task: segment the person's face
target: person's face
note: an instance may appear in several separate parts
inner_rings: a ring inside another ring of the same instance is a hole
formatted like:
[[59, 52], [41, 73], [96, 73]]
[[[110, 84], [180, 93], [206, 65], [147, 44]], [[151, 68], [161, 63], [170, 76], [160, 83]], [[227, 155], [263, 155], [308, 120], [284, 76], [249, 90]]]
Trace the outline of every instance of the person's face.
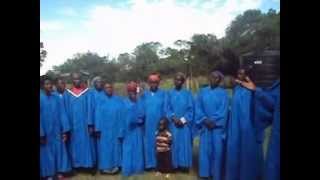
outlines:
[[158, 89], [159, 83], [158, 81], [149, 80], [149, 82], [150, 90], [154, 91]]
[[73, 74], [72, 79], [73, 85], [78, 88], [82, 87], [81, 86], [81, 79], [79, 74]]
[[101, 79], [99, 79], [95, 81], [95, 88], [98, 90], [102, 90], [103, 88], [103, 84]]
[[166, 124], [164, 120], [161, 120], [159, 123], [159, 130], [162, 131], [166, 129]]
[[104, 89], [105, 93], [109, 96], [112, 96], [113, 92], [113, 88], [111, 84], [105, 84]]
[[241, 81], [245, 81], [246, 73], [244, 69], [239, 69], [237, 73], [237, 78]]
[[180, 89], [182, 86], [184, 82], [184, 80], [182, 76], [176, 76], [174, 80], [175, 87], [178, 89]]
[[65, 90], [66, 86], [65, 82], [62, 80], [58, 80], [57, 84], [56, 85], [57, 89], [59, 92], [63, 92]]
[[137, 93], [134, 91], [128, 91], [128, 95], [131, 100], [135, 101], [137, 98]]
[[53, 89], [52, 84], [50, 80], [45, 80], [44, 85], [44, 90], [47, 92], [51, 92]]
[[216, 73], [211, 73], [210, 78], [209, 76], [210, 84], [212, 87], [215, 87], [219, 85], [221, 80], [220, 76]]

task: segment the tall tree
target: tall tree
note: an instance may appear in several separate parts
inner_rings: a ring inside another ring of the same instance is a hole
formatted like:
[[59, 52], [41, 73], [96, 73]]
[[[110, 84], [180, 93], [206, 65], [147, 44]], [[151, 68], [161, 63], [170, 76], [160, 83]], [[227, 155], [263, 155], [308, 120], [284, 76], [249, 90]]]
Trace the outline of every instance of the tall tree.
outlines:
[[40, 66], [41, 68], [42, 64], [44, 61], [47, 55], [47, 51], [43, 49], [45, 48], [44, 47], [43, 42], [40, 42]]

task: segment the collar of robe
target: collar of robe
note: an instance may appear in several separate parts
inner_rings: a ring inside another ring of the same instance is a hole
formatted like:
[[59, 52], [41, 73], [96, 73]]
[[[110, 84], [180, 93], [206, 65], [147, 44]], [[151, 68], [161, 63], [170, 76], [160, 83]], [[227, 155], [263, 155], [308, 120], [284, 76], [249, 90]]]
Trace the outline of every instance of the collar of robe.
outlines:
[[87, 90], [88, 92], [88, 88], [84, 89], [81, 93], [77, 94], [76, 94], [69, 89], [67, 89], [68, 92], [74, 96], [78, 98], [79, 97], [85, 93]]

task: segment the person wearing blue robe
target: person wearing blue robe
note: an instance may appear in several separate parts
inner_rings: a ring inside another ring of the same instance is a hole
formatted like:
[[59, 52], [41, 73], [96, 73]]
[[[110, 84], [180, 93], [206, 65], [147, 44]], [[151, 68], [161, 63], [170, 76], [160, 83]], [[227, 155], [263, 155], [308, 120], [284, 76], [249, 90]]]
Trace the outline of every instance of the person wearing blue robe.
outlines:
[[153, 73], [149, 76], [148, 81], [150, 88], [149, 90], [145, 90], [140, 99], [142, 105], [139, 111], [139, 116], [138, 118], [144, 121], [144, 148], [145, 168], [149, 170], [156, 168], [156, 152], [155, 143], [156, 145], [155, 132], [157, 131], [157, 127], [161, 118], [166, 116], [166, 92], [158, 87], [160, 82], [160, 75], [156, 73]]
[[90, 92], [89, 93], [91, 96], [89, 106], [89, 116], [90, 124], [93, 124], [89, 129], [94, 136], [93, 141], [94, 150], [94, 154], [95, 160], [94, 158], [95, 164], [96, 166], [97, 164], [98, 158], [97, 156], [98, 152], [97, 142], [97, 138], [95, 137], [94, 128], [95, 128], [94, 125], [95, 111], [98, 99], [103, 93], [104, 95], [103, 86], [103, 81], [101, 77], [99, 76], [95, 76], [97, 77], [93, 78], [92, 83], [93, 88], [89, 89]]
[[122, 154], [122, 174], [126, 176], [143, 173], [144, 169], [144, 161], [143, 146], [143, 142], [142, 121], [138, 119], [139, 102], [137, 90], [137, 84], [134, 82], [129, 82], [127, 86], [128, 98], [124, 99], [124, 106], [126, 110], [125, 115], [125, 120], [122, 127], [123, 128], [124, 136], [122, 148], [123, 149]]
[[221, 180], [223, 171], [224, 144], [225, 138], [225, 129], [227, 117], [229, 100], [228, 96], [227, 91], [219, 86], [220, 83], [223, 77], [222, 73], [218, 71], [213, 71], [210, 75], [209, 79], [210, 81], [210, 86], [201, 89], [197, 96], [195, 114], [195, 123], [199, 130], [200, 141], [199, 144], [199, 177], [213, 177], [214, 180]]
[[71, 89], [67, 89], [66, 94], [63, 99], [65, 103], [67, 115], [71, 126], [69, 150], [70, 152], [72, 163], [72, 167], [77, 169], [81, 168], [90, 169], [94, 167], [95, 163], [95, 150], [93, 132], [93, 121], [91, 118], [91, 110], [89, 106], [91, 102], [91, 95], [89, 89], [81, 86], [82, 80], [79, 73], [73, 73], [72, 76], [73, 87]]
[[52, 177], [58, 173], [65, 173], [71, 170], [71, 163], [68, 157], [65, 143], [67, 139], [67, 135], [70, 130], [70, 126], [67, 117], [62, 99], [54, 93], [52, 91], [52, 85], [50, 79], [46, 79], [44, 82], [44, 90], [40, 94], [40, 135], [41, 139], [40, 152], [40, 169], [42, 177]]
[[187, 90], [182, 87], [185, 80], [185, 77], [183, 73], [177, 73], [174, 80], [175, 88], [170, 90], [168, 93], [168, 99], [167, 116], [170, 121], [169, 126], [172, 133], [172, 162], [173, 168], [181, 168], [181, 170], [186, 170], [192, 166], [192, 123], [194, 116], [194, 104], [193, 97], [190, 91]]
[[124, 105], [123, 101], [120, 97], [113, 94], [113, 86], [109, 83], [104, 84], [104, 94], [98, 97], [95, 113], [94, 123], [95, 131], [97, 137], [98, 153], [98, 169], [103, 173], [116, 173], [121, 165], [121, 146], [123, 138], [123, 132], [121, 126], [124, 120]]
[[[257, 140], [256, 134], [256, 130], [254, 126], [254, 109], [253, 92], [249, 89], [241, 85], [237, 85], [234, 89], [232, 100], [231, 109], [231, 115], [228, 122], [227, 133], [226, 175], [226, 180], [256, 180], [262, 177], [261, 171], [263, 159], [261, 151], [261, 144]], [[246, 73], [246, 69], [239, 69], [237, 74], [237, 78], [241, 81], [245, 80]]]
[[246, 82], [240, 81], [242, 85], [254, 91], [255, 113], [255, 124], [258, 134], [257, 138], [259, 142], [263, 143], [264, 137], [264, 131], [266, 127], [272, 125], [272, 130], [270, 138], [270, 141], [268, 146], [263, 175], [263, 180], [280, 180], [280, 79], [275, 81], [271, 87], [265, 88], [260, 88], [256, 87], [254, 83], [248, 77]]

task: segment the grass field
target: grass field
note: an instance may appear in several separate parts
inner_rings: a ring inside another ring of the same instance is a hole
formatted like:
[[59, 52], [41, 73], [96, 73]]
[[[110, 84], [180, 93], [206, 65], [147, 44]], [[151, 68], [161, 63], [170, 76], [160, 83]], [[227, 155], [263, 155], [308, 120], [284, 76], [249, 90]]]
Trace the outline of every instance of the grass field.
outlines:
[[[127, 177], [120, 175], [122, 174], [116, 175], [102, 175], [98, 173], [94, 176], [93, 176], [89, 174], [81, 173], [76, 175], [69, 178], [67, 179], [76, 180], [165, 180], [164, 176], [160, 176], [156, 177], [154, 172], [145, 172], [143, 173], [144, 174]], [[195, 138], [194, 142], [193, 155], [193, 166], [189, 173], [175, 173], [171, 174], [170, 179], [175, 180], [203, 180], [197, 176], [198, 168], [198, 155], [199, 139]], [[266, 139], [264, 145], [263, 144], [264, 154], [265, 154], [269, 140], [270, 132], [271, 132], [271, 128], [270, 127], [266, 129]]]

